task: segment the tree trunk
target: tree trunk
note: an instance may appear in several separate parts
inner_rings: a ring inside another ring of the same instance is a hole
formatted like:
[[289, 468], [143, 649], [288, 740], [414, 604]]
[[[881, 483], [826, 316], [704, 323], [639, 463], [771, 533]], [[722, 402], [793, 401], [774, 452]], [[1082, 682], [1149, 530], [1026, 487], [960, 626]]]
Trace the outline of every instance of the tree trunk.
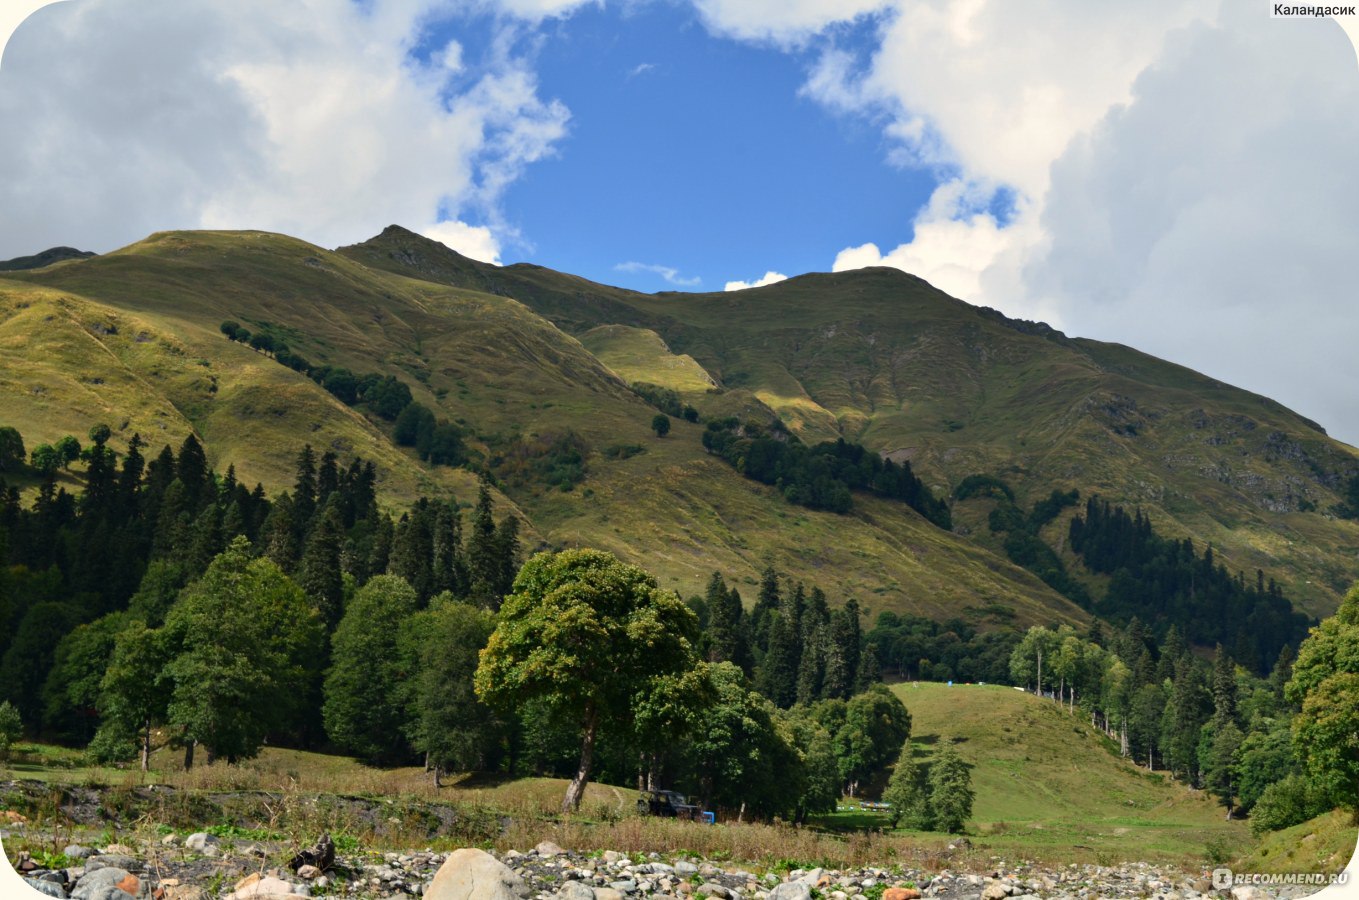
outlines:
[[598, 716], [592, 703], [586, 707], [583, 725], [583, 737], [580, 761], [577, 772], [568, 786], [562, 805], [562, 813], [568, 813], [578, 810], [590, 773], [596, 733]]
[[184, 767], [185, 771], [190, 771], [194, 763], [194, 753], [196, 741], [190, 740], [186, 744], [185, 748], [184, 763]]
[[433, 774], [433, 783], [435, 788], [438, 789], [442, 787], [441, 776], [442, 773], [440, 765], [434, 765], [428, 768]]
[[1042, 694], [1042, 654], [1041, 649], [1037, 653], [1037, 693], [1041, 698]]
[[[427, 750], [424, 756], [424, 767], [426, 772], [428, 772], [435, 768], [431, 763], [431, 756], [429, 751]], [[437, 775], [436, 778], [436, 787], [437, 783]]]
[[144, 722], [144, 728], [141, 752], [141, 770], [146, 773], [149, 769], [149, 760], [151, 749], [151, 722], [149, 718]]
[[746, 808], [746, 802], [743, 800], [739, 809], [737, 822], [739, 824], [743, 822], [744, 813]]

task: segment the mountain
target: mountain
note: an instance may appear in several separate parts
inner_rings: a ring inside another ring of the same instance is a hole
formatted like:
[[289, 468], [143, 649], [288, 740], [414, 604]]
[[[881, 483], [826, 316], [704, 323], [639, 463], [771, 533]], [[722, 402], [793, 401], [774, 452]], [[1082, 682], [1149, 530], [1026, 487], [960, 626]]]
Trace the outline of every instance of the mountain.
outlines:
[[63, 261], [71, 259], [82, 259], [92, 257], [94, 253], [63, 246], [49, 249], [34, 255], [14, 258], [8, 260], [0, 261], [0, 271], [14, 271], [41, 268]]
[[[1330, 514], [1346, 484], [1359, 470], [1354, 448], [1329, 438], [1321, 426], [1268, 399], [1121, 345], [1068, 337], [1041, 323], [1020, 321], [954, 299], [912, 275], [886, 268], [808, 275], [742, 292], [648, 295], [600, 285], [531, 265], [496, 267], [458, 257], [446, 246], [391, 227], [368, 242], [339, 251], [370, 266], [514, 297], [601, 352], [599, 325], [621, 325], [653, 332], [673, 356], [689, 356], [723, 389], [768, 404], [804, 441], [850, 438], [892, 458], [906, 459], [942, 493], [975, 472], [1003, 477], [1026, 506], [1056, 489], [1081, 491], [1145, 510], [1164, 534], [1217, 548], [1234, 568], [1272, 574], [1310, 614], [1330, 612], [1354, 578], [1359, 526]], [[955, 506], [957, 524], [987, 544], [985, 501]], [[702, 391], [670, 378], [660, 364], [649, 378], [696, 400]], [[1062, 517], [1044, 532], [1059, 546], [1068, 517]]]
[[[764, 288], [717, 294], [639, 294], [531, 265], [489, 266], [394, 226], [369, 241], [332, 252], [289, 237], [258, 232], [167, 232], [109, 254], [0, 277], [0, 423], [18, 426], [29, 446], [106, 421], [119, 448], [135, 430], [156, 445], [197, 433], [214, 465], [276, 490], [287, 487], [301, 443], [375, 460], [384, 498], [395, 506], [421, 494], [474, 498], [476, 477], [465, 469], [429, 466], [391, 440], [391, 424], [341, 401], [306, 376], [220, 333], [226, 319], [279, 337], [310, 363], [393, 376], [408, 385], [415, 400], [461, 426], [475, 460], [500, 472], [501, 498], [524, 516], [530, 546], [600, 546], [647, 567], [688, 596], [719, 569], [751, 600], [765, 565], [825, 589], [836, 602], [853, 595], [868, 610], [965, 617], [984, 625], [1088, 621], [1084, 610], [1011, 561], [986, 522], [996, 500], [982, 496], [953, 503], [953, 530], [938, 528], [900, 502], [859, 492], [846, 515], [798, 507], [703, 449], [704, 422], [731, 416], [784, 427], [807, 444], [840, 437], [911, 465], [940, 498], [973, 473], [1001, 477], [1025, 509], [1058, 488], [1142, 508], [1160, 533], [1212, 546], [1231, 569], [1263, 569], [1309, 614], [1328, 613], [1352, 578], [1359, 526], [1329, 513], [1359, 464], [1354, 451], [1277, 403], [1122, 346], [1077, 339], [953, 299], [918, 279], [890, 268], [803, 276]], [[551, 446], [583, 449], [584, 479], [567, 491], [523, 475]], [[699, 424], [677, 419], [664, 439], [650, 430], [657, 410], [628, 386], [640, 382], [671, 391], [700, 414]], [[1064, 541], [1070, 509], [1041, 532], [1084, 582], [1097, 589], [1106, 579], [1080, 570]]]

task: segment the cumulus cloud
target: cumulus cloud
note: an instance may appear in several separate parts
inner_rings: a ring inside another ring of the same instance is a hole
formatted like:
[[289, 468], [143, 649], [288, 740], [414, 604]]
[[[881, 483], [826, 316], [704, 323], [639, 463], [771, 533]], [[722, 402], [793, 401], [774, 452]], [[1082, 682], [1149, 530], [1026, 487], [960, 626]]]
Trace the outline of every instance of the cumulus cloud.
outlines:
[[629, 261], [613, 266], [616, 271], [632, 273], [649, 272], [658, 275], [665, 281], [670, 284], [681, 287], [694, 287], [701, 284], [701, 277], [683, 277], [676, 268], [662, 265]]
[[1112, 109], [1056, 161], [1042, 219], [1048, 243], [1024, 270], [1024, 287], [1032, 294], [1055, 298], [1080, 332], [1118, 339], [1279, 399], [1355, 443], [1359, 436], [1353, 399], [1359, 388], [1352, 337], [1359, 332], [1359, 309], [1354, 302], [1353, 248], [1359, 245], [1359, 169], [1359, 88], [1353, 47], [1333, 22], [1275, 20], [1226, 5], [1220, 22], [1181, 30], [1137, 81], [1129, 104]]
[[834, 23], [852, 20], [888, 7], [891, 0], [694, 0], [694, 4], [710, 28], [725, 35], [742, 39], [768, 41], [783, 45], [800, 44], [820, 30]]
[[483, 262], [500, 265], [500, 245], [490, 228], [483, 226], [472, 226], [458, 220], [449, 220], [426, 228], [423, 232], [424, 236], [439, 242], [463, 255]]
[[[757, 27], [731, 2], [701, 3], [717, 32], [757, 40], [821, 28], [819, 55], [801, 91], [829, 108], [879, 123], [890, 144], [889, 162], [933, 171], [941, 185], [925, 209], [903, 210], [902, 241], [888, 251], [871, 242], [843, 248], [835, 257], [835, 269], [892, 264], [924, 277], [950, 293], [1092, 337], [1123, 342], [1277, 398], [1353, 442], [1359, 439], [1359, 417], [1351, 401], [1359, 386], [1359, 362], [1345, 339], [1359, 331], [1349, 256], [1359, 241], [1359, 170], [1359, 89], [1353, 48], [1332, 20], [1272, 20], [1265, 8], [1207, 0], [1159, 0], [1143, 4], [1093, 4], [1077, 0], [1038, 0], [1020, 5], [999, 0], [892, 0], [878, 9], [880, 24], [869, 48], [838, 45], [833, 23], [861, 13], [820, 3], [821, 19], [791, 13]], [[1016, 197], [1009, 214], [997, 217], [985, 198], [1002, 188]]]
[[[420, 229], [473, 212], [495, 227], [499, 194], [532, 162], [551, 152], [565, 132], [569, 114], [562, 104], [541, 98], [529, 63], [501, 46], [471, 67], [465, 48], [452, 43], [423, 64], [408, 55], [423, 23], [443, 6], [433, 0], [379, 0], [364, 6], [344, 0], [308, 0], [280, 5], [269, 0], [189, 0], [169, 5], [122, 0], [80, 0], [41, 9], [22, 24], [7, 47], [0, 82], [0, 171], [7, 173], [0, 185], [0, 257], [65, 243], [103, 252], [162, 228], [262, 228], [295, 234], [327, 246], [357, 241], [393, 220]], [[577, 4], [511, 3], [530, 18], [557, 13]]]
[[766, 286], [787, 280], [788, 276], [770, 269], [760, 278], [750, 282], [739, 280], [727, 281], [723, 289], [728, 292]]

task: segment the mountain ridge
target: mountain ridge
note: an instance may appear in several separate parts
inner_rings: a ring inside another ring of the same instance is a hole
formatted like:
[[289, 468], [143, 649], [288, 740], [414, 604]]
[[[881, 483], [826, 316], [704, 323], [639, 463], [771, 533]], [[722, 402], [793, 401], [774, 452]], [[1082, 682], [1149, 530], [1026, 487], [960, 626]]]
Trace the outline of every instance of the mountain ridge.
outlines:
[[[1058, 488], [1145, 508], [1167, 534], [1213, 545], [1234, 569], [1264, 568], [1310, 613], [1328, 612], [1352, 578], [1359, 526], [1326, 514], [1359, 464], [1351, 450], [1275, 402], [1119, 345], [1093, 342], [967, 304], [893, 268], [810, 274], [743, 292], [642, 294], [525, 263], [499, 267], [477, 262], [395, 225], [368, 241], [329, 251], [286, 236], [257, 232], [163, 232], [104, 256], [0, 277], [0, 339], [12, 361], [0, 370], [0, 393], [30, 443], [84, 430], [94, 415], [134, 419], [154, 401], [175, 412], [147, 420], [170, 436], [192, 427], [204, 437], [213, 461], [275, 488], [287, 485], [291, 456], [304, 440], [376, 459], [394, 496], [452, 492], [467, 501], [475, 490], [471, 472], [429, 467], [392, 445], [384, 424], [338, 402], [305, 377], [216, 333], [224, 318], [274, 329], [311, 362], [400, 377], [420, 402], [466, 428], [473, 449], [488, 466], [516, 443], [574, 430], [588, 446], [585, 481], [569, 492], [503, 485], [537, 544], [600, 546], [660, 571], [665, 583], [694, 594], [716, 568], [750, 591], [767, 563], [868, 606], [944, 617], [964, 613], [991, 624], [1085, 620], [1087, 614], [1009, 561], [986, 525], [990, 500], [954, 501], [954, 533], [942, 532], [899, 505], [863, 495], [844, 518], [791, 506], [773, 489], [746, 480], [699, 445], [703, 427], [680, 422], [664, 440], [648, 432], [655, 409], [627, 388], [642, 380], [673, 391], [707, 420], [729, 416], [779, 423], [806, 442], [844, 438], [911, 465], [937, 495], [947, 495], [968, 475], [984, 472], [1007, 480], [1025, 507]], [[117, 390], [74, 349], [91, 339], [111, 349], [127, 379], [142, 378], [144, 396]], [[63, 301], [78, 308], [42, 357], [27, 345]], [[1044, 536], [1070, 564], [1063, 535], [1069, 512], [1045, 527]], [[112, 316], [137, 318], [136, 333], [98, 335]], [[34, 384], [35, 365], [52, 383]]]

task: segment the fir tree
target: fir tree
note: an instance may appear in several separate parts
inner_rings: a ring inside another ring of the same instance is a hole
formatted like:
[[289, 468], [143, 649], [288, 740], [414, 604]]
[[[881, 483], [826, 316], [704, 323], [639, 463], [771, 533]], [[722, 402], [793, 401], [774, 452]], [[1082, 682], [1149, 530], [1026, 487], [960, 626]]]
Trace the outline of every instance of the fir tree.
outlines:
[[1215, 730], [1219, 730], [1227, 724], [1236, 720], [1237, 714], [1237, 687], [1234, 663], [1219, 644], [1216, 649], [1213, 671], [1212, 691], [1213, 709], [1212, 725]]
[[260, 529], [262, 548], [262, 555], [274, 562], [285, 574], [295, 571], [300, 554], [298, 531], [292, 500], [289, 493], [285, 492], [275, 500]]
[[974, 794], [971, 788], [970, 770], [951, 744], [945, 744], [936, 754], [929, 772], [929, 808], [936, 828], [950, 833], [961, 831], [967, 819], [971, 817]]
[[332, 503], [322, 511], [307, 541], [298, 570], [298, 584], [321, 617], [328, 629], [333, 628], [340, 618], [343, 608], [343, 582], [340, 556], [343, 538], [341, 517], [337, 505]]
[[315, 454], [310, 444], [306, 444], [298, 456], [296, 467], [295, 487], [292, 495], [294, 524], [298, 531], [299, 540], [303, 537], [310, 526], [312, 517], [317, 507], [317, 487]]

